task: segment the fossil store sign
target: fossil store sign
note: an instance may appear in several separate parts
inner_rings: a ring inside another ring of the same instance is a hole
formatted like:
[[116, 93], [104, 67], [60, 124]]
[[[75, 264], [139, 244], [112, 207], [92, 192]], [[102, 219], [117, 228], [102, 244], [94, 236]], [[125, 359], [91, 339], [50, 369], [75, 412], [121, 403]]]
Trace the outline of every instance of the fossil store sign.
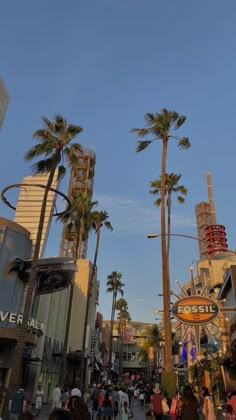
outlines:
[[214, 320], [218, 315], [219, 311], [219, 307], [216, 302], [209, 298], [204, 296], [193, 295], [191, 296], [187, 296], [180, 299], [175, 302], [172, 309], [172, 313], [177, 320], [183, 323], [191, 325], [197, 325], [206, 324]]
[[[23, 318], [22, 314], [13, 313], [15, 312], [0, 311], [0, 328], [2, 323], [3, 325], [9, 324], [22, 325]], [[37, 333], [38, 335], [42, 335], [44, 332], [44, 327], [42, 323], [37, 320], [33, 318], [28, 319], [28, 323], [29, 331], [30, 329], [33, 333]]]

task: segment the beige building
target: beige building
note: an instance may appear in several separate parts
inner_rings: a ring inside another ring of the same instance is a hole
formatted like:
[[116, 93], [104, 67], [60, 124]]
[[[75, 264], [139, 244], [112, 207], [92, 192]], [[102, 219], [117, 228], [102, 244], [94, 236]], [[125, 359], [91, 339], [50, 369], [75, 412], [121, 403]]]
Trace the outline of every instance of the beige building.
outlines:
[[9, 96], [5, 86], [0, 76], [0, 130], [2, 126], [9, 101]]
[[[46, 185], [48, 178], [48, 174], [39, 174], [37, 175], [24, 177], [21, 183], [27, 185], [26, 187], [22, 186], [20, 189], [20, 192], [15, 213], [14, 221], [19, 224], [26, 228], [30, 233], [30, 237], [33, 245], [32, 248], [32, 256], [34, 249], [38, 229], [41, 207], [45, 189], [36, 185]], [[46, 210], [43, 232], [41, 243], [41, 250], [40, 255], [43, 256], [44, 251], [50, 227], [52, 216], [54, 206], [56, 197], [54, 192], [49, 191]], [[58, 181], [57, 180], [57, 173], [52, 184], [52, 188], [57, 188]]]

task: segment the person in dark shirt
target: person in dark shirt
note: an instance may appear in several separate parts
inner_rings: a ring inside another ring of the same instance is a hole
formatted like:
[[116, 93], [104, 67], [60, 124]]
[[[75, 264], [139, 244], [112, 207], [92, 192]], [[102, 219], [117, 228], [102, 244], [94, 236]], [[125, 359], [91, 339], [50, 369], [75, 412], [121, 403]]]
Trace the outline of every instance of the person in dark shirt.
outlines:
[[18, 389], [17, 391], [13, 392], [10, 398], [9, 402], [9, 406], [10, 420], [18, 420], [18, 417], [24, 413], [27, 409], [27, 399], [26, 394], [24, 390], [24, 385], [22, 384]]
[[191, 386], [187, 385], [186, 385], [183, 392], [183, 396], [178, 400], [177, 404], [177, 408], [178, 412], [181, 412], [181, 420], [199, 420], [198, 410], [199, 406], [198, 400], [197, 399], [194, 395]]

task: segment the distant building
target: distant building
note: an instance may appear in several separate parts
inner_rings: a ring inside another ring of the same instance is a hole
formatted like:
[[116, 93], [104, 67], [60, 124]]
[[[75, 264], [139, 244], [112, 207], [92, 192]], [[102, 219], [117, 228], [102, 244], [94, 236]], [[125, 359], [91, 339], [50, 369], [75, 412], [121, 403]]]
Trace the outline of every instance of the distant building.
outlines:
[[0, 130], [2, 126], [9, 101], [9, 96], [5, 86], [0, 76]]

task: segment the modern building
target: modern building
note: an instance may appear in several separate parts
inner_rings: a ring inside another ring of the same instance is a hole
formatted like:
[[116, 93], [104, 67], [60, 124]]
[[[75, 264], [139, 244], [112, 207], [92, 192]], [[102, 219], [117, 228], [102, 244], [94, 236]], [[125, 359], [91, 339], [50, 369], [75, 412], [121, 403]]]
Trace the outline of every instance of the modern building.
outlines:
[[[28, 230], [30, 234], [30, 238], [32, 242], [32, 246], [31, 257], [32, 257], [36, 240], [37, 233], [39, 222], [42, 202], [45, 189], [39, 185], [47, 185], [48, 174], [36, 174], [38, 175], [24, 177], [22, 181], [23, 186], [21, 186], [15, 213], [14, 221]], [[36, 349], [34, 349], [32, 355], [37, 361], [33, 364], [31, 364], [28, 374], [28, 381], [31, 392], [34, 392], [34, 388], [37, 387], [38, 379], [40, 375], [44, 352], [45, 347], [49, 348], [48, 341], [52, 343], [50, 348], [59, 347], [61, 346], [64, 338], [64, 332], [62, 328], [61, 333], [61, 341], [58, 343], [54, 336], [48, 338], [48, 327], [50, 323], [49, 315], [51, 310], [52, 302], [56, 297], [52, 294], [44, 294], [44, 295], [36, 297], [33, 309], [33, 316], [41, 320], [45, 327], [45, 331], [38, 344]], [[41, 243], [40, 257], [42, 257], [44, 252], [53, 214], [56, 197], [55, 193], [49, 190], [42, 238]], [[56, 173], [52, 184], [52, 188], [56, 189], [58, 184], [57, 173]], [[55, 363], [52, 364], [50, 359], [49, 363], [53, 370], [55, 370]], [[60, 330], [54, 331], [58, 335]], [[56, 295], [60, 293], [59, 291]]]
[[5, 86], [0, 76], [0, 130], [2, 126], [9, 101], [9, 96]]
[[[32, 256], [36, 240], [39, 223], [41, 208], [45, 189], [39, 186], [47, 184], [48, 174], [36, 174], [38, 175], [24, 177], [21, 182], [23, 185], [20, 190], [14, 218], [14, 221], [27, 229], [30, 233], [30, 237], [32, 241]], [[56, 194], [52, 191], [49, 191], [48, 196], [44, 224], [43, 233], [41, 241], [41, 245], [40, 256], [43, 256], [50, 227], [56, 198]], [[52, 188], [56, 189], [58, 184], [57, 173], [56, 173], [52, 184]]]
[[[1, 291], [0, 296], [0, 394], [8, 385], [13, 363], [14, 349], [16, 345], [18, 336], [18, 326], [22, 321], [22, 301], [24, 296], [25, 284], [19, 278], [15, 272], [10, 273], [11, 263], [17, 255], [21, 259], [26, 259], [30, 258], [31, 250], [31, 246], [30, 233], [23, 227], [7, 219], [0, 217], [0, 287]], [[26, 339], [26, 346], [34, 348], [38, 341], [38, 337], [41, 336], [41, 323], [38, 323], [38, 330], [29, 330]], [[0, 402], [0, 414], [1, 412], [1, 400]]]

